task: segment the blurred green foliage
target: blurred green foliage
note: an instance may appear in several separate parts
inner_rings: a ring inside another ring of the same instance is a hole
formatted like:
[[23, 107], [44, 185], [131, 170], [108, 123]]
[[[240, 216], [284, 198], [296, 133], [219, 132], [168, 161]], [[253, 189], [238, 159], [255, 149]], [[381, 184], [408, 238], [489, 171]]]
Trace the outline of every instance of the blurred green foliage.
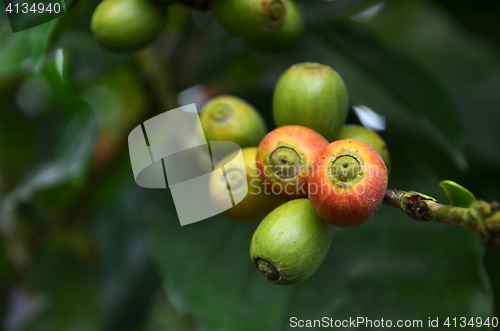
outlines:
[[[500, 200], [500, 118], [499, 105], [500, 73], [498, 7], [479, 0], [466, 12], [456, 2], [423, 0], [351, 1], [303, 1], [309, 29], [295, 48], [281, 53], [258, 52], [224, 30], [209, 12], [198, 12], [172, 4], [166, 29], [153, 45], [135, 54], [116, 54], [99, 48], [89, 30], [90, 18], [98, 0], [81, 1], [72, 11], [54, 21], [13, 34], [1, 3], [0, 7], [0, 306], [3, 330], [287, 330], [290, 317], [312, 319], [326, 316], [338, 319], [361, 316], [376, 319], [418, 319], [455, 317], [486, 317], [500, 314], [500, 248], [488, 248], [466, 231], [437, 224], [416, 223], [402, 213], [383, 206], [374, 219], [358, 229], [337, 229], [330, 253], [315, 275], [295, 287], [276, 287], [264, 281], [253, 268], [248, 253], [251, 235], [257, 224], [236, 224], [220, 216], [181, 228], [168, 190], [147, 190], [134, 184], [126, 143], [128, 132], [142, 121], [165, 111], [166, 104], [177, 104], [180, 91], [198, 85], [206, 95], [235, 94], [255, 106], [273, 129], [271, 103], [275, 81], [284, 70], [296, 62], [315, 61], [332, 66], [345, 80], [353, 105], [364, 105], [386, 117], [387, 129], [380, 134], [387, 141], [393, 162], [389, 187], [423, 192], [446, 202], [447, 198], [437, 183], [448, 178], [461, 184], [483, 200]], [[350, 114], [349, 123], [359, 122], [354, 114]], [[376, 3], [376, 10], [361, 12]]]

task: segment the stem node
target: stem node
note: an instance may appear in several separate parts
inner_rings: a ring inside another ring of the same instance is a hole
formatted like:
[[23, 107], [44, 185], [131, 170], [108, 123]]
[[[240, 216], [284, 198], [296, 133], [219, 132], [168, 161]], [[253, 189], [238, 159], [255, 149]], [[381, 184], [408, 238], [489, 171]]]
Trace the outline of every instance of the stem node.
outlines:
[[413, 191], [405, 191], [388, 189], [384, 198], [384, 204], [400, 209], [412, 218], [419, 221], [437, 222], [463, 228], [473, 233], [486, 244], [494, 246], [500, 246], [500, 204], [495, 201], [491, 203], [480, 200], [475, 201], [470, 207], [466, 208], [442, 204], [432, 197]]

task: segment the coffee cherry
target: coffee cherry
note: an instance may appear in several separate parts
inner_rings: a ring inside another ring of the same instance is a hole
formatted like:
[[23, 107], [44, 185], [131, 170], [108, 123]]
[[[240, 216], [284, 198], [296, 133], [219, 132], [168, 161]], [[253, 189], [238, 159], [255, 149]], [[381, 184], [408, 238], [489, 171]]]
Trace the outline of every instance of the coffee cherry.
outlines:
[[270, 48], [276, 50], [281, 50], [286, 49], [294, 45], [300, 38], [303, 34], [305, 27], [305, 20], [302, 12], [297, 2], [292, 0], [287, 0], [287, 11], [286, 15], [285, 20], [282, 27], [275, 38]]
[[161, 30], [165, 22], [166, 14], [165, 7], [148, 0], [104, 0], [99, 5], [94, 12], [91, 23], [91, 29], [95, 38], [103, 47], [115, 51], [135, 51], [145, 46], [154, 40]]
[[316, 63], [299, 63], [291, 67], [282, 74], [275, 88], [273, 100], [273, 116], [277, 126], [294, 125], [300, 125], [308, 127], [318, 132], [330, 141], [335, 140], [346, 119], [349, 101], [346, 87], [341, 77], [333, 69], [328, 66]]
[[252, 46], [259, 49], [274, 51], [286, 50], [296, 44], [303, 34], [305, 27], [305, 21], [301, 10], [297, 2], [290, 0], [285, 0], [286, 8], [286, 15], [283, 24], [276, 34], [272, 35], [262, 40], [258, 39], [248, 39], [247, 42]]
[[241, 37], [254, 47], [273, 50], [286, 48], [294, 44], [302, 34], [304, 27], [304, 19], [299, 7], [293, 0], [213, 0], [211, 8], [215, 17], [227, 30], [233, 34]]
[[380, 135], [373, 131], [365, 127], [358, 125], [345, 125], [341, 130], [338, 136], [338, 140], [342, 139], [353, 138], [366, 143], [373, 147], [380, 155], [384, 161], [386, 165], [388, 174], [390, 174], [391, 163], [390, 154], [386, 142], [382, 139]]
[[260, 114], [249, 104], [243, 100], [237, 97], [224, 95], [211, 99], [204, 107], [200, 116], [201, 124], [207, 141], [231, 141], [236, 143], [241, 147], [257, 146], [266, 133], [266, 126]]
[[311, 168], [318, 154], [322, 152], [328, 145], [328, 141], [318, 133], [308, 128], [294, 125], [277, 128], [270, 133], [260, 142], [257, 153], [257, 162], [262, 179], [272, 193], [276, 194], [286, 199], [292, 199], [307, 196], [308, 180], [309, 169]]
[[366, 143], [353, 139], [346, 139], [333, 142], [318, 156], [311, 171], [309, 179], [309, 196], [316, 212], [325, 221], [333, 225], [341, 227], [353, 227], [361, 225], [373, 216], [382, 204], [387, 187], [387, 171], [384, 161], [375, 149]]
[[285, 19], [286, 11], [286, 4], [284, 0], [213, 0], [211, 8], [216, 19], [228, 30], [232, 33], [241, 37], [252, 40], [260, 39], [262, 40], [276, 33], [281, 27]]
[[224, 169], [226, 176], [231, 177], [230, 183], [239, 183], [228, 188], [224, 175], [219, 172], [213, 172], [210, 181], [210, 196], [212, 200], [217, 207], [222, 208], [227, 198], [228, 190], [234, 195], [238, 195], [238, 191], [243, 192], [248, 186], [248, 193], [242, 200], [231, 208], [222, 212], [223, 215], [233, 220], [245, 222], [257, 221], [262, 219], [277, 207], [286, 201], [272, 194], [266, 192], [258, 171], [256, 164], [257, 147], [243, 148], [242, 151], [243, 157], [245, 164], [246, 175], [233, 165], [229, 163], [237, 154], [232, 154], [222, 159], [217, 167], [225, 165]]
[[272, 211], [259, 225], [252, 238], [250, 250], [250, 255], [252, 262], [261, 276], [274, 284], [283, 285], [293, 285], [305, 280], [315, 272], [325, 258], [331, 244], [334, 228], [320, 219], [314, 209], [309, 199], [297, 199], [286, 203]]

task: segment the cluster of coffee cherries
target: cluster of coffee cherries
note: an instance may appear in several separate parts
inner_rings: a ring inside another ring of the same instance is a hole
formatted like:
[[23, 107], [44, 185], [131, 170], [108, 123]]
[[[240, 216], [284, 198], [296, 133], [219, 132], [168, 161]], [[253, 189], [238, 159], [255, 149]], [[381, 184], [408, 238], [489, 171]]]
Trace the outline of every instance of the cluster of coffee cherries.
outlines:
[[[362, 126], [345, 124], [349, 105], [347, 89], [341, 77], [331, 67], [316, 63], [298, 63], [283, 73], [276, 85], [273, 98], [273, 115], [277, 129], [268, 133], [260, 115], [250, 104], [234, 96], [220, 96], [208, 101], [201, 113], [201, 121], [207, 141], [222, 140], [237, 142], [241, 147], [246, 170], [246, 178], [240, 181], [241, 185], [231, 186], [230, 190], [248, 189], [248, 193], [243, 200], [222, 213], [229, 218], [238, 221], [257, 221], [263, 219], [253, 235], [250, 250], [252, 262], [260, 274], [270, 282], [283, 285], [295, 284], [304, 280], [314, 273], [325, 257], [331, 244], [334, 227], [353, 227], [361, 225], [371, 218], [382, 204], [387, 187], [390, 158], [386, 143], [378, 134]], [[210, 195], [216, 206], [227, 193], [228, 188], [223, 175], [213, 172], [210, 182]], [[231, 160], [236, 156], [232, 154], [220, 161], [220, 165], [225, 165], [226, 175], [239, 172], [231, 172]]]
[[240, 37], [253, 47], [266, 50], [280, 50], [288, 48], [295, 44], [303, 33], [305, 24], [302, 12], [295, 0], [103, 0], [96, 9], [93, 15], [91, 23], [91, 29], [98, 43], [108, 49], [115, 51], [128, 52], [137, 50], [151, 43], [161, 32], [166, 20], [168, 5], [178, 2], [195, 9], [202, 10], [211, 10], [217, 21], [231, 33]]

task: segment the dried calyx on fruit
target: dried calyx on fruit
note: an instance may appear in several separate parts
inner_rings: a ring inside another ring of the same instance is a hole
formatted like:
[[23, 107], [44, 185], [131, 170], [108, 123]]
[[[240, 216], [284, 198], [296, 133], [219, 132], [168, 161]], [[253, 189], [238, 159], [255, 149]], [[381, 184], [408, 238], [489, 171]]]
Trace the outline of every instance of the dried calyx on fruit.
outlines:
[[231, 141], [236, 143], [241, 147], [246, 147], [257, 146], [266, 133], [266, 126], [261, 116], [255, 108], [242, 99], [233, 96], [223, 95], [211, 99], [204, 107], [200, 116], [201, 124], [207, 141]]
[[308, 180], [309, 170], [313, 164], [318, 154], [328, 146], [328, 141], [318, 133], [308, 128], [296, 125], [292, 125], [275, 129], [264, 138], [259, 145], [257, 153], [257, 163], [262, 179], [272, 193], [287, 199], [292, 199], [307, 196]]
[[346, 87], [342, 79], [335, 70], [328, 66], [317, 63], [299, 63], [291, 67], [282, 74], [275, 88], [273, 99], [273, 116], [277, 126], [294, 125], [301, 125], [313, 129], [330, 141], [335, 140], [340, 130], [345, 123], [347, 115], [349, 101]]
[[166, 10], [164, 6], [153, 2], [149, 0], [103, 0], [96, 9], [93, 14], [91, 24], [91, 29], [95, 38], [99, 44], [108, 49], [115, 51], [135, 51], [145, 46], [154, 40], [163, 28], [166, 16]]
[[309, 179], [309, 196], [316, 211], [321, 218], [330, 224], [341, 227], [352, 227], [361, 225], [371, 218], [380, 207], [383, 201], [387, 186], [387, 171], [384, 161], [374, 148], [363, 142], [353, 139], [346, 139], [333, 142], [318, 156], [311, 171]]
[[358, 125], [345, 125], [341, 130], [338, 136], [338, 139], [343, 139], [352, 138], [366, 143], [373, 147], [380, 155], [384, 161], [387, 168], [388, 174], [390, 174], [391, 163], [390, 154], [386, 142], [382, 139], [380, 135], [373, 131], [365, 127]]
[[296, 284], [310, 277], [318, 268], [328, 252], [332, 239], [334, 228], [320, 219], [316, 213], [309, 199], [297, 199], [286, 203], [277, 208], [264, 219], [256, 230], [251, 240], [250, 254], [252, 262], [262, 277], [274, 284], [283, 285], [291, 285]]

